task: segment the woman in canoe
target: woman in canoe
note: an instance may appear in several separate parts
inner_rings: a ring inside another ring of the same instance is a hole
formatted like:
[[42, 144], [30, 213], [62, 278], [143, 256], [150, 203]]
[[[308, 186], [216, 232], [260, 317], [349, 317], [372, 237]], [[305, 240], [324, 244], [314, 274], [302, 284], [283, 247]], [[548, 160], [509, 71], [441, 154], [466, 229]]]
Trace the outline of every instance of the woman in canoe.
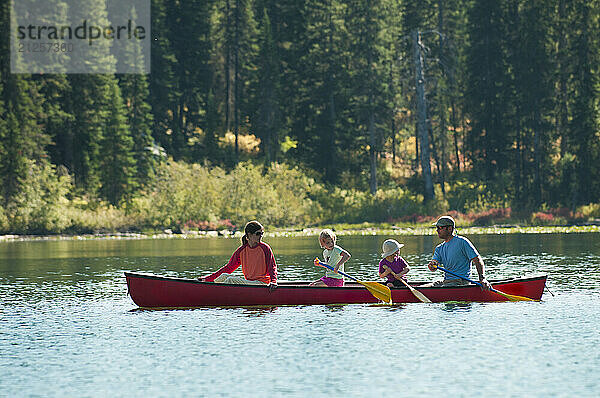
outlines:
[[[236, 249], [227, 264], [214, 273], [205, 277], [199, 278], [201, 281], [212, 282], [238, 284], [249, 284], [269, 286], [272, 291], [277, 285], [277, 265], [275, 261], [273, 253], [269, 245], [261, 241], [264, 231], [264, 227], [257, 221], [251, 221], [246, 224], [242, 238], [242, 245]], [[229, 275], [241, 265], [244, 277]]]

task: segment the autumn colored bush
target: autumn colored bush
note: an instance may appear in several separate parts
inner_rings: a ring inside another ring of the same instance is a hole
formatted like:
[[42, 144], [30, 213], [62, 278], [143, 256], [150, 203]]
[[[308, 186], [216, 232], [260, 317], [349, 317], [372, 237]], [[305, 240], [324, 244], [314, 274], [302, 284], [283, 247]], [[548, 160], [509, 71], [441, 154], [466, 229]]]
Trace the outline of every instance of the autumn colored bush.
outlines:
[[536, 213], [532, 213], [530, 220], [531, 224], [535, 226], [541, 226], [554, 225], [557, 221], [556, 217], [552, 214], [548, 212], [534, 212]]
[[189, 220], [183, 223], [182, 229], [186, 230], [196, 230], [200, 231], [219, 230], [227, 230], [232, 231], [238, 228], [229, 220], [225, 219], [226, 220], [208, 221], [204, 220], [200, 221]]
[[511, 218], [511, 207], [507, 208], [494, 208], [483, 211], [476, 213], [471, 213], [467, 216], [471, 221], [472, 225], [479, 226], [483, 226], [495, 224], [500, 224], [508, 222]]

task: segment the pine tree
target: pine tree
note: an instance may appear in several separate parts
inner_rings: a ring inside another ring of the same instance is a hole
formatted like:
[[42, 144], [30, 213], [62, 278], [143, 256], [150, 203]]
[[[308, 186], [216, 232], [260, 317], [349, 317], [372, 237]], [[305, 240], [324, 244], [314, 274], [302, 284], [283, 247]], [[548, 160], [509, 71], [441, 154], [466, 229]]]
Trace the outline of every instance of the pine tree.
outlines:
[[68, 112], [74, 116], [72, 121], [67, 124], [64, 139], [68, 144], [65, 149], [73, 152], [65, 154], [65, 159], [70, 159], [72, 163], [66, 165], [74, 179], [75, 186], [94, 196], [100, 185], [98, 172], [100, 153], [100, 143], [103, 137], [104, 120], [109, 116], [105, 104], [110, 103], [109, 81], [114, 77], [107, 75], [78, 74], [69, 76], [69, 82], [73, 90], [72, 94], [68, 97], [66, 105]]
[[65, 74], [45, 74], [32, 76], [33, 80], [38, 84], [39, 90], [42, 97], [43, 114], [40, 122], [44, 125], [44, 129], [51, 139], [52, 142], [48, 148], [48, 153], [53, 164], [60, 165], [67, 165], [72, 163], [72, 159], [68, 157], [72, 152], [68, 135], [68, 123], [72, 122], [74, 118], [66, 109], [68, 98], [72, 92], [68, 78]]
[[[73, 176], [76, 187], [93, 196], [97, 193], [101, 185], [99, 173], [99, 167], [101, 155], [101, 143], [104, 133], [105, 121], [109, 114], [108, 105], [117, 99], [112, 98], [111, 86], [115, 81], [114, 76], [109, 74], [101, 74], [109, 70], [115, 71], [116, 61], [114, 57], [110, 52], [109, 42], [105, 40], [97, 41], [93, 46], [79, 46], [77, 57], [72, 59], [71, 66], [88, 73], [68, 75], [69, 83], [72, 91], [66, 99], [65, 110], [74, 117], [66, 124], [63, 142], [68, 142], [66, 149], [72, 152], [63, 154], [71, 163], [66, 165]], [[72, 21], [81, 21], [93, 15], [94, 22], [102, 26], [108, 23], [108, 12], [103, 1], [99, 3], [93, 0], [82, 0], [78, 6], [70, 9], [69, 14]]]
[[346, 18], [346, 27], [352, 36], [350, 50], [350, 65], [353, 90], [352, 101], [357, 117], [357, 123], [355, 127], [365, 139], [364, 145], [369, 148], [369, 187], [372, 194], [376, 193], [378, 188], [377, 177], [377, 158], [380, 126], [385, 120], [385, 115], [389, 114], [390, 94], [386, 83], [384, 62], [390, 58], [388, 53], [391, 39], [384, 34], [386, 23], [390, 14], [385, 1], [376, 1], [366, 2], [355, 0], [348, 2], [348, 10]]
[[219, 93], [223, 103], [223, 109], [225, 116], [224, 126], [227, 131], [232, 130], [235, 136], [233, 163], [237, 163], [239, 159], [239, 136], [241, 131], [248, 131], [249, 127], [246, 122], [256, 111], [256, 93], [251, 89], [257, 86], [255, 81], [257, 77], [255, 66], [258, 48], [257, 44], [258, 34], [257, 24], [254, 14], [254, 0], [224, 0], [216, 10], [216, 22], [214, 29], [218, 33], [215, 45], [215, 72], [221, 75], [215, 78], [223, 82], [223, 90]]
[[153, 123], [152, 135], [158, 146], [164, 149], [168, 153], [173, 153], [171, 140], [173, 128], [173, 112], [178, 94], [175, 71], [177, 60], [173, 52], [174, 51], [169, 34], [169, 17], [167, 13], [167, 0], [152, 0], [152, 16], [151, 67], [151, 73], [149, 77], [149, 101], [152, 107]]
[[136, 187], [135, 180], [135, 173], [134, 142], [130, 135], [127, 123], [126, 111], [121, 98], [121, 93], [117, 83], [115, 79], [108, 81], [108, 93], [111, 101], [105, 105], [106, 113], [103, 128], [104, 133], [100, 145], [100, 154], [98, 160], [99, 168], [100, 194], [112, 204], [117, 205], [123, 200], [127, 200]]
[[305, 98], [304, 91], [307, 85], [304, 80], [304, 76], [310, 66], [305, 63], [305, 57], [309, 51], [309, 43], [306, 36], [307, 24], [306, 19], [307, 15], [306, 10], [309, 6], [309, 2], [299, 2], [295, 0], [255, 0], [256, 16], [261, 16], [264, 8], [268, 13], [278, 65], [279, 94], [278, 103], [281, 125], [278, 132], [280, 137], [289, 136], [293, 140], [298, 142], [297, 146], [287, 151], [285, 155], [291, 160], [304, 162], [308, 159], [316, 160], [314, 156], [306, 156], [302, 149], [304, 142], [305, 122], [311, 114], [304, 111], [302, 105]]
[[573, 93], [574, 97], [568, 142], [569, 149], [575, 156], [574, 173], [571, 188], [571, 204], [573, 208], [578, 205], [589, 203], [600, 196], [600, 185], [597, 181], [598, 173], [597, 162], [600, 158], [600, 145], [598, 137], [599, 130], [598, 119], [598, 83], [597, 66], [599, 62], [599, 47], [598, 36], [600, 32], [598, 27], [599, 19], [597, 2], [591, 3], [584, 1], [575, 1], [573, 5], [573, 12], [571, 21], [573, 32], [572, 39], [573, 75]]
[[148, 84], [145, 75], [126, 75], [121, 77], [120, 84], [128, 124], [134, 144], [132, 149], [134, 157], [136, 161], [136, 174], [135, 178], [138, 186], [144, 186], [152, 176], [156, 165], [156, 161], [152, 154], [152, 149], [154, 145], [154, 141], [152, 137], [152, 118], [151, 107], [146, 101], [148, 94]]
[[297, 156], [318, 170], [324, 170], [324, 177], [327, 182], [333, 183], [339, 181], [339, 172], [352, 166], [348, 163], [340, 164], [344, 158], [342, 147], [353, 153], [357, 146], [356, 141], [345, 139], [345, 132], [350, 130], [343, 128], [343, 113], [348, 107], [348, 99], [344, 89], [348, 82], [348, 68], [344, 66], [347, 54], [348, 37], [344, 24], [344, 4], [334, 0], [316, 0], [306, 2], [303, 12], [306, 25], [305, 36], [306, 53], [299, 59], [299, 65], [303, 65], [303, 69], [298, 71], [299, 78], [303, 83], [298, 91], [296, 112], [294, 116], [298, 124], [295, 131], [298, 142]]
[[46, 162], [47, 154], [46, 148], [50, 143], [50, 138], [45, 132], [40, 123], [43, 112], [42, 104], [43, 100], [39, 93], [39, 86], [32, 80], [30, 75], [22, 74], [12, 74], [10, 68], [9, 33], [10, 21], [9, 2], [3, 1], [0, 5], [0, 120], [0, 164], [1, 191], [4, 206], [10, 206], [25, 187], [23, 186], [29, 169], [30, 160], [38, 162]]
[[511, 130], [514, 131], [515, 147], [512, 164], [509, 170], [513, 175], [515, 199], [519, 204], [528, 201], [535, 209], [542, 203], [543, 187], [542, 181], [547, 179], [550, 167], [551, 143], [549, 116], [551, 107], [552, 83], [550, 79], [552, 66], [547, 51], [548, 45], [548, 24], [551, 18], [547, 13], [551, 8], [542, 1], [532, 2], [515, 0], [508, 2], [507, 13], [507, 62], [512, 73], [511, 79], [512, 85], [511, 91], [507, 98], [512, 106], [513, 116], [508, 119], [512, 121]]
[[[155, 144], [152, 135], [152, 129], [153, 119], [150, 106], [148, 102], [149, 93], [147, 77], [143, 72], [146, 54], [142, 53], [141, 45], [136, 41], [128, 41], [122, 55], [123, 70], [137, 71], [137, 73], [119, 75], [119, 87], [121, 91], [129, 128], [134, 144], [132, 149], [136, 164], [136, 171], [135, 180], [137, 186], [142, 187], [148, 182], [153, 174], [156, 161], [152, 153]], [[136, 10], [131, 8], [129, 18], [134, 21], [138, 20]]]
[[260, 31], [259, 46], [259, 51], [257, 59], [257, 71], [258, 77], [256, 90], [257, 94], [256, 98], [258, 107], [256, 118], [255, 127], [261, 142], [262, 150], [265, 155], [265, 161], [268, 165], [276, 160], [279, 149], [279, 136], [281, 125], [281, 112], [278, 105], [280, 96], [279, 65], [279, 61], [277, 51], [270, 20], [267, 10], [263, 9]]
[[488, 0], [476, 0], [468, 15], [468, 34], [470, 39], [467, 50], [467, 70], [466, 115], [470, 121], [470, 129], [467, 135], [468, 153], [476, 176], [489, 183], [490, 188], [496, 187], [502, 192], [506, 187], [499, 184], [501, 175], [510, 167], [512, 137], [507, 123], [506, 96], [508, 81], [504, 41], [503, 11], [499, 2]]
[[169, 2], [166, 24], [169, 30], [169, 41], [173, 48], [173, 54], [177, 61], [174, 65], [176, 84], [176, 93], [171, 108], [173, 115], [173, 122], [171, 128], [171, 153], [176, 160], [188, 157], [189, 153], [189, 140], [197, 129], [206, 127], [204, 115], [206, 111], [207, 101], [212, 79], [210, 64], [210, 53], [211, 47], [210, 36], [213, 1], [201, 0], [189, 0], [187, 1], [175, 1]]

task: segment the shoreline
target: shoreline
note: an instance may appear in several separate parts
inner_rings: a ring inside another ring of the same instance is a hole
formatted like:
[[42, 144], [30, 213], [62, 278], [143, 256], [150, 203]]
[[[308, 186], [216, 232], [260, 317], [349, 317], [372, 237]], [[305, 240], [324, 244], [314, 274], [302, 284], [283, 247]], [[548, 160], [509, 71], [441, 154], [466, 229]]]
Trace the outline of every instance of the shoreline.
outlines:
[[[174, 233], [168, 229], [161, 232], [149, 233], [119, 232], [109, 233], [67, 235], [18, 235], [14, 234], [0, 235], [0, 242], [57, 241], [120, 240], [185, 239], [222, 238], [239, 238], [243, 235], [241, 231], [184, 231], [180, 233]], [[600, 225], [562, 226], [516, 226], [494, 225], [483, 227], [469, 227], [457, 228], [458, 234], [465, 235], [529, 234], [578, 233], [600, 233]], [[334, 226], [329, 226], [340, 236], [380, 235], [417, 236], [435, 235], [435, 229], [428, 226], [414, 226], [402, 227], [398, 226], [362, 227], [358, 226], [354, 228], [346, 225], [341, 230]], [[317, 236], [322, 228], [312, 228], [298, 229], [277, 229], [265, 233], [265, 237], [290, 237]]]

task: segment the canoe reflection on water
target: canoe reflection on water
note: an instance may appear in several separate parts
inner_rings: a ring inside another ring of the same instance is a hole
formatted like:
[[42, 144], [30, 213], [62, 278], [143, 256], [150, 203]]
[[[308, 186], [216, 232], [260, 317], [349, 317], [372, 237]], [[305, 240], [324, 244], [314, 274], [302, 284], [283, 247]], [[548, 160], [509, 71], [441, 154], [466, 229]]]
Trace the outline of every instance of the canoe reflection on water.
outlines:
[[[267, 306], [290, 305], [337, 304], [377, 303], [378, 301], [365, 287], [357, 283], [346, 283], [344, 287], [310, 287], [308, 281], [289, 282], [279, 281], [279, 287], [271, 292], [264, 286], [223, 284], [219, 283], [203, 282], [193, 279], [174, 278], [141, 273], [125, 272], [129, 293], [135, 304], [142, 308], [187, 308], [211, 306]], [[505, 297], [489, 291], [482, 290], [479, 286], [473, 285], [434, 287], [419, 287], [427, 282], [414, 282], [410, 284], [433, 302], [478, 302], [509, 301]], [[547, 275], [540, 276], [495, 280], [490, 281], [495, 289], [508, 294], [522, 296], [537, 300], [541, 299], [546, 281]], [[391, 288], [393, 303], [406, 303], [421, 302], [408, 288]]]

